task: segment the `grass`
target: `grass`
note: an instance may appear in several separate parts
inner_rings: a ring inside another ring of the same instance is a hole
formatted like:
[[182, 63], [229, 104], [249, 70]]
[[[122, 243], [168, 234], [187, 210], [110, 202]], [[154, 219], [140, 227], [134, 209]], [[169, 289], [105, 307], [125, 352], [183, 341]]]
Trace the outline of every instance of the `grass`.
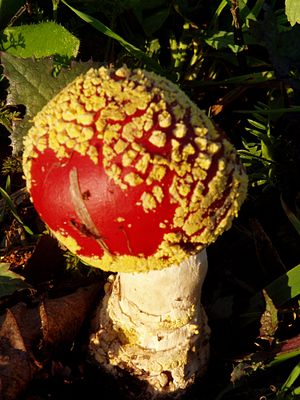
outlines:
[[[256, 0], [197, 2], [156, 0], [152, 2], [118, 0], [112, 1], [21, 1], [17, 10], [11, 0], [2, 0], [0, 47], [4, 68], [0, 77], [0, 161], [2, 170], [0, 184], [0, 261], [32, 286], [20, 291], [19, 286], [15, 287], [5, 266], [5, 276], [0, 277], [0, 305], [2, 312], [22, 301], [34, 303], [41, 296], [60, 297], [94, 279], [103, 284], [105, 278], [53, 243], [46, 228], [37, 215], [25, 191], [20, 163], [16, 159], [22, 152], [21, 143], [31, 118], [42, 106], [25, 86], [43, 73], [49, 67], [48, 52], [50, 47], [55, 61], [50, 82], [54, 75], [59, 77], [56, 90], [66, 83], [65, 68], [76, 61], [121, 64], [149, 69], [166, 76], [180, 86], [226, 133], [238, 150], [249, 177], [248, 197], [231, 229], [208, 249], [209, 271], [204, 286], [203, 301], [212, 331], [210, 364], [206, 376], [184, 395], [185, 400], [266, 400], [286, 400], [299, 398], [300, 350], [299, 326], [300, 260], [300, 141], [299, 137], [300, 109], [299, 75], [300, 53], [298, 44], [299, 18], [295, 1], [282, 2]], [[123, 387], [118, 387], [85, 359], [84, 344], [86, 326], [73, 340], [72, 347], [66, 351], [40, 356], [40, 370], [22, 393], [23, 400], [36, 396], [40, 398], [74, 398], [80, 394], [92, 399], [96, 388], [103, 398], [127, 398], [128, 385], [138, 399], [139, 387], [126, 378]], [[71, 52], [52, 41], [46, 25], [26, 49], [27, 30], [22, 25], [36, 25], [50, 20], [66, 29], [57, 31], [74, 44]], [[13, 65], [22, 65], [26, 82], [22, 82], [22, 71], [17, 85]], [[54, 92], [41, 89], [40, 95], [44, 102]], [[5, 296], [1, 296], [1, 286], [9, 281]], [[8, 56], [17, 57], [17, 62], [7, 65]], [[43, 55], [43, 45], [47, 40], [51, 42]], [[38, 268], [41, 261], [48, 265], [47, 270]], [[30, 60], [19, 59], [25, 51]], [[43, 253], [51, 259], [50, 265], [43, 258]], [[47, 240], [41, 245], [41, 238], [46, 236]], [[30, 59], [38, 54], [39, 60]]]

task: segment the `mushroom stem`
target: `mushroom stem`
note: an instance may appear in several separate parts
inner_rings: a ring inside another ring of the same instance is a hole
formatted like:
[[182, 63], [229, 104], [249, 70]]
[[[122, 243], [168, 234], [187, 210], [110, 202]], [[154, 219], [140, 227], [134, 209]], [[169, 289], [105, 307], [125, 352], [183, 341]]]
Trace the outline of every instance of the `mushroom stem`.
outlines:
[[130, 373], [147, 382], [150, 391], [158, 394], [172, 392], [185, 388], [195, 381], [196, 376], [204, 374], [207, 365], [209, 350], [209, 329], [205, 312], [201, 304], [201, 290], [207, 270], [207, 263], [206, 250], [190, 257], [179, 265], [174, 265], [158, 271], [150, 271], [146, 273], [119, 273], [110, 277], [103, 302], [96, 315], [94, 333], [91, 337], [90, 346], [91, 353], [108, 371], [116, 373], [118, 367]]

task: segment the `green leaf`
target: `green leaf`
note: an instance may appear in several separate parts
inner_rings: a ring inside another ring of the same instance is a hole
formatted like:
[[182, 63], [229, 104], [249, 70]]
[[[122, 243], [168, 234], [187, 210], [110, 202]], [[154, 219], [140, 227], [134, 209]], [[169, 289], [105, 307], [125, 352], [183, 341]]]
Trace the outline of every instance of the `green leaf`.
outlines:
[[23, 139], [32, 123], [32, 119], [48, 102], [52, 98], [78, 75], [85, 72], [92, 67], [98, 68], [100, 63], [86, 62], [72, 62], [70, 68], [62, 70], [56, 78], [52, 73], [54, 67], [52, 59], [48, 58], [36, 60], [31, 58], [27, 59], [18, 58], [6, 53], [2, 53], [1, 58], [5, 76], [8, 78], [10, 86], [7, 99], [7, 103], [11, 105], [22, 104], [26, 106], [26, 115], [22, 120], [14, 123], [11, 139], [14, 154], [21, 153], [23, 146]]
[[281, 306], [289, 300], [294, 298], [300, 294], [300, 264], [299, 264], [275, 280], [265, 288], [267, 292], [277, 306]]
[[296, 24], [296, 23], [300, 23], [300, 12], [299, 1], [297, 0], [285, 0], [285, 12], [288, 20], [292, 26]]
[[50, 56], [58, 56], [64, 59], [69, 59], [77, 56], [79, 47], [79, 40], [66, 29], [64, 27], [53, 22], [45, 22], [34, 25], [25, 25], [5, 28], [0, 37], [0, 44], [1, 50], [22, 58], [32, 57], [40, 58]]
[[5, 263], [0, 263], [0, 297], [8, 296], [12, 294], [16, 291], [22, 289], [30, 287], [30, 285], [29, 285], [25, 282], [23, 277], [9, 270], [9, 264]]
[[217, 50], [223, 49], [228, 47], [229, 48], [235, 53], [239, 52], [241, 49], [241, 47], [235, 44], [234, 36], [234, 32], [218, 31], [218, 32], [209, 37], [207, 37], [204, 39], [207, 44]]
[[280, 392], [282, 392], [286, 391], [291, 388], [300, 375], [300, 361], [293, 369], [289, 376], [285, 382], [282, 386], [280, 390]]
[[[299, 264], [276, 279], [264, 288], [269, 297], [271, 298], [276, 307], [283, 306], [285, 303], [299, 295], [300, 295], [300, 264]], [[263, 297], [263, 292], [261, 291], [250, 298], [250, 305], [247, 311], [241, 317], [243, 320], [243, 324], [246, 325], [252, 322], [258, 318], [261, 312], [260, 311], [263, 307], [264, 302]]]
[[144, 52], [140, 49], [128, 42], [101, 22], [95, 18], [91, 16], [76, 9], [68, 4], [65, 0], [61, 0], [61, 2], [71, 9], [76, 15], [102, 33], [111, 38], [119, 42], [119, 44], [123, 47], [132, 55], [152, 70], [162, 75], [166, 75], [164, 69], [155, 61], [151, 58]]
[[300, 49], [298, 45], [298, 41], [300, 32], [300, 25], [296, 25], [287, 29], [284, 25], [280, 25], [279, 17], [269, 8], [264, 14], [264, 19], [253, 24], [250, 29], [250, 33], [253, 40], [256, 41], [257, 45], [265, 47], [269, 54], [270, 60], [278, 76], [282, 78], [290, 76], [291, 70], [297, 70], [300, 59]]

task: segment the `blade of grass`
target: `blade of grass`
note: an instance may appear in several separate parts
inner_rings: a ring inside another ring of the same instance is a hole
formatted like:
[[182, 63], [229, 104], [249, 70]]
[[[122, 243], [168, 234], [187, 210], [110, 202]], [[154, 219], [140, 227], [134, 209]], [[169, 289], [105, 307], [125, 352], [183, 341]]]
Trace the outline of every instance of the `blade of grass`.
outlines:
[[222, 0], [218, 6], [211, 20], [210, 27], [208, 28], [213, 29], [213, 27], [217, 25], [218, 17], [219, 19], [220, 15], [227, 5], [228, 4], [227, 0]]
[[236, 84], [245, 86], [254, 85], [266, 82], [275, 80], [275, 75], [274, 71], [263, 71], [261, 72], [253, 73], [237, 76], [219, 81], [194, 81], [190, 83], [186, 82], [185, 85], [195, 87], [200, 87], [219, 86], [232, 84]]
[[300, 111], [300, 106], [294, 106], [292, 107], [286, 108], [282, 108], [263, 110], [234, 110], [235, 113], [246, 114], [250, 113], [252, 114], [256, 113], [263, 114], [267, 114], [286, 113], [295, 112], [299, 113]]
[[8, 193], [12, 192], [11, 191], [11, 179], [10, 175], [8, 175], [6, 180], [5, 187], [5, 191]]
[[277, 365], [283, 362], [290, 360], [291, 358], [298, 357], [300, 354], [300, 349], [299, 347], [289, 351], [283, 351], [276, 354], [273, 360], [266, 365], [266, 367], [272, 367]]
[[285, 382], [282, 386], [280, 390], [281, 393], [290, 389], [296, 380], [300, 375], [300, 361], [293, 369]]
[[263, 0], [257, 0], [251, 11], [253, 15], [254, 15], [256, 19], [257, 18], [263, 7], [265, 3], [265, 1]]
[[14, 205], [13, 202], [8, 194], [4, 189], [0, 187], [0, 194], [3, 198], [8, 206], [11, 212], [15, 218], [22, 226], [27, 233], [31, 235], [35, 235], [34, 234], [30, 228], [24, 224], [24, 223], [21, 218], [20, 218]]
[[296, 216], [290, 209], [284, 201], [282, 195], [280, 196], [281, 204], [286, 215], [293, 226], [296, 230], [299, 235], [300, 235], [300, 222], [298, 218]]
[[140, 49], [130, 43], [123, 38], [101, 22], [97, 19], [69, 5], [65, 0], [61, 0], [63, 4], [64, 4], [69, 8], [80, 18], [105, 35], [119, 42], [120, 45], [122, 46], [132, 55], [154, 71], [162, 75], [166, 75], [166, 71], [156, 62]]

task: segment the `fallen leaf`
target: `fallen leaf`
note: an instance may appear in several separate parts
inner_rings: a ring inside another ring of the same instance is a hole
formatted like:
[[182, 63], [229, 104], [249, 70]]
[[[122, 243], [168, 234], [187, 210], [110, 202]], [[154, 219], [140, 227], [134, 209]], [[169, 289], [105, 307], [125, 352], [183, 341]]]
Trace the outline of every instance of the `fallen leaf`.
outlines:
[[26, 346], [14, 314], [9, 309], [3, 318], [0, 329], [0, 396], [1, 400], [15, 400], [20, 393], [21, 393], [31, 380], [38, 369], [38, 364], [31, 353], [26, 348]]
[[62, 298], [45, 300], [40, 306], [40, 313], [43, 330], [43, 345], [45, 349], [50, 348], [52, 352], [53, 349], [63, 346], [70, 345], [78, 333], [92, 305], [97, 298], [100, 298], [99, 284], [94, 285], [78, 289], [74, 294], [71, 294]]
[[74, 293], [54, 299], [48, 298], [39, 302], [33, 307], [21, 302], [6, 310], [5, 314], [0, 317], [0, 400], [15, 400], [27, 387], [36, 374], [50, 358], [54, 352], [62, 348], [66, 349], [70, 348], [74, 342], [96, 301], [100, 296], [102, 285], [98, 283], [79, 289]]

